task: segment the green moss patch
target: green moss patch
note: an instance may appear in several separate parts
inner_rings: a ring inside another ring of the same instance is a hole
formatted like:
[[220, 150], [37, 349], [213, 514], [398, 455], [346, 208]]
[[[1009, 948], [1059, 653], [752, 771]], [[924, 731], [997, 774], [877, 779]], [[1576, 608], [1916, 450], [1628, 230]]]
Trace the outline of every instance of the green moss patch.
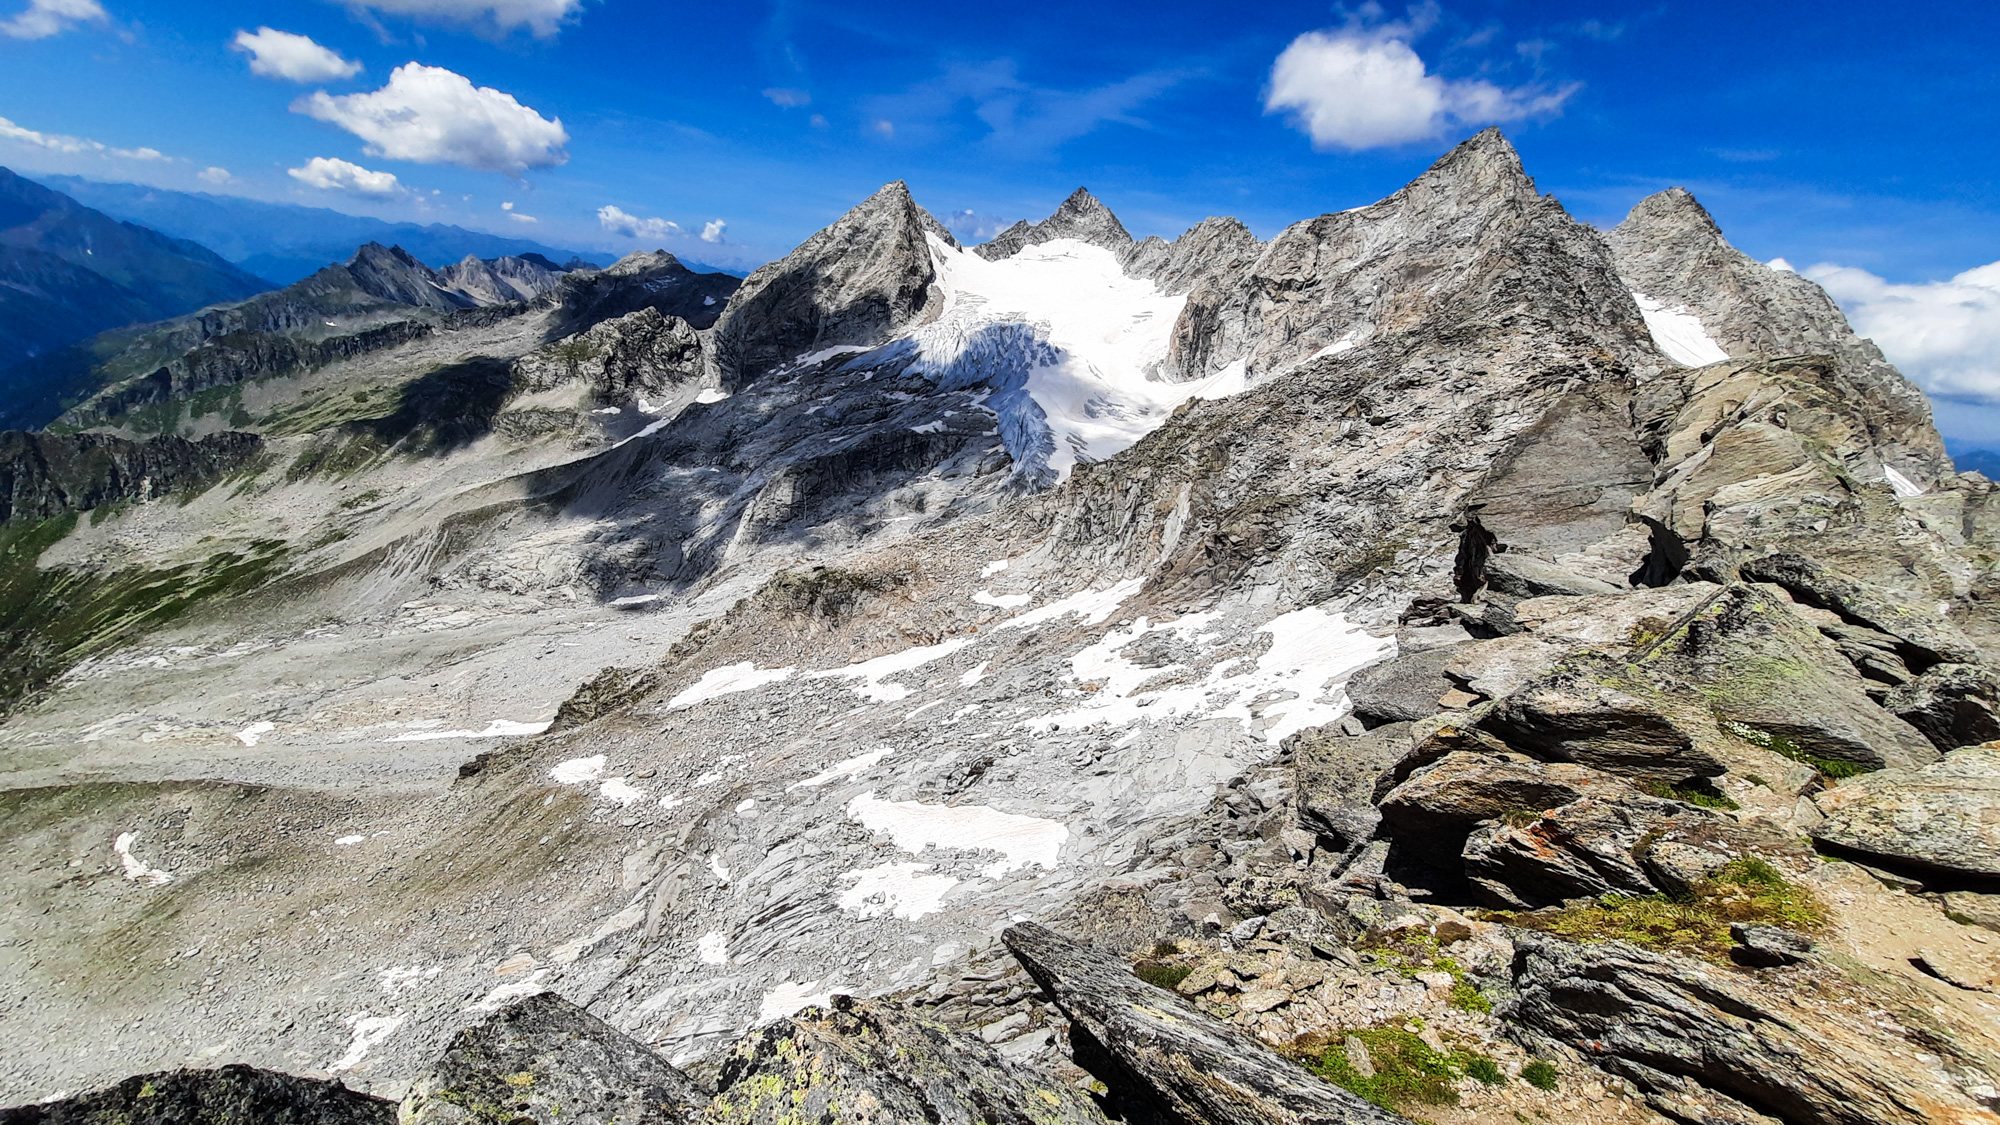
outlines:
[[1765, 924], [1812, 932], [1827, 923], [1827, 908], [1810, 889], [1789, 882], [1765, 860], [1747, 856], [1733, 861], [1685, 897], [1607, 895], [1586, 906], [1517, 913], [1493, 912], [1487, 918], [1579, 941], [1623, 940], [1646, 947], [1688, 954], [1727, 964], [1732, 923]]
[[1723, 723], [1726, 730], [1747, 742], [1812, 767], [1823, 777], [1837, 780], [1874, 772], [1875, 767], [1853, 762], [1824, 758], [1809, 754], [1789, 738], [1734, 721]]
[[[1285, 1052], [1314, 1074], [1392, 1112], [1405, 1112], [1415, 1107], [1456, 1105], [1460, 1101], [1455, 1084], [1467, 1075], [1492, 1085], [1504, 1080], [1493, 1059], [1458, 1047], [1439, 1052], [1414, 1033], [1400, 1028], [1346, 1029], [1305, 1037], [1292, 1043]], [[1346, 1039], [1357, 1038], [1366, 1049], [1372, 1074], [1363, 1074], [1349, 1057]]]

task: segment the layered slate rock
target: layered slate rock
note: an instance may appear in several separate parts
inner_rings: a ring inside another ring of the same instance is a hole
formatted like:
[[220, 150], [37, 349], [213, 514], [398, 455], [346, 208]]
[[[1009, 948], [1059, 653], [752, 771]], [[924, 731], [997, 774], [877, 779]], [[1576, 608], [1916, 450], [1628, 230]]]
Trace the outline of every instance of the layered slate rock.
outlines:
[[338, 1082], [321, 1081], [240, 1065], [230, 1065], [211, 1070], [183, 1070], [131, 1077], [109, 1088], [84, 1095], [0, 1110], [0, 1123], [7, 1125], [392, 1125], [397, 1120], [395, 1103], [347, 1089]]
[[1132, 1091], [1168, 1120], [1226, 1125], [1405, 1125], [1407, 1120], [1313, 1076], [1233, 1028], [1201, 1012], [1179, 996], [1140, 981], [1121, 958], [1070, 941], [1040, 925], [1025, 923], [1010, 927], [1001, 935], [1010, 950], [1072, 1022], [1071, 1040], [1080, 1059], [1121, 1096]]
[[[1850, 1008], [1836, 1008], [1831, 1018], [1797, 1004], [1783, 1004], [1720, 971], [1618, 942], [1576, 944], [1534, 932], [1516, 932], [1513, 976], [1518, 995], [1501, 1013], [1506, 1017], [1578, 1051], [1597, 1065], [1636, 1082], [1658, 1108], [1683, 1120], [1758, 1120], [1757, 1113], [1794, 1125], [1910, 1125], [1990, 1121], [1987, 1110], [1910, 1062], [1907, 1054], [1887, 1049], [1851, 1028]], [[1689, 1114], [1690, 1102], [1706, 1105], [1707, 1113]]]
[[686, 1121], [709, 1097], [692, 1080], [638, 1042], [551, 991], [516, 1002], [479, 1024], [458, 1032], [427, 1074], [413, 1085], [397, 1113], [401, 1125], [446, 1125], [503, 1121], [524, 1125], [666, 1125]]
[[973, 248], [973, 252], [991, 261], [1010, 257], [1027, 247], [1062, 239], [1078, 240], [1116, 252], [1125, 250], [1132, 245], [1132, 238], [1114, 214], [1084, 187], [1079, 187], [1046, 219], [1032, 225], [1023, 220], [1016, 223], [987, 243]]
[[1605, 234], [1620, 273], [1633, 289], [1669, 307], [1679, 306], [1697, 316], [1707, 332], [1730, 357], [1814, 354], [1833, 356], [1840, 381], [1852, 393], [1851, 408], [1862, 417], [1881, 461], [1899, 467], [1920, 480], [1933, 480], [1947, 465], [1925, 396], [1885, 359], [1875, 344], [1856, 335], [1826, 291], [1804, 276], [1756, 261], [1730, 245], [1705, 209], [1683, 188], [1671, 188], [1643, 199], [1618, 226]]
[[934, 319], [943, 301], [926, 235], [956, 246], [954, 238], [912, 199], [905, 183], [889, 183], [830, 226], [814, 234], [786, 257], [757, 269], [743, 283], [714, 327], [719, 366], [725, 387], [738, 387], [799, 356], [833, 347], [878, 345], [901, 327]]
[[1921, 768], [1884, 770], [1844, 781], [1812, 798], [1826, 818], [1811, 831], [1815, 839], [1844, 849], [1945, 872], [2000, 879], [2000, 742], [1953, 751], [1935, 763]]
[[1029, 1067], [1009, 1061], [978, 1038], [941, 1027], [889, 1005], [839, 996], [827, 1008], [812, 1008], [751, 1033], [722, 1063], [717, 1095], [698, 1119], [704, 1125], [796, 1125], [859, 1122], [926, 1122], [935, 1125], [1088, 1125], [1104, 1118], [1089, 1098]]
[[702, 378], [706, 371], [706, 358], [701, 337], [687, 321], [666, 315], [651, 307], [598, 324], [579, 334], [532, 352], [515, 362], [514, 373], [528, 391], [546, 390], [575, 380], [588, 384], [595, 401], [626, 405], [639, 393], [653, 401]]
[[136, 442], [103, 434], [0, 433], [0, 522], [17, 519], [31, 520], [204, 489], [226, 473], [247, 463], [265, 447], [262, 438], [255, 435], [230, 431], [191, 441], [169, 435]]

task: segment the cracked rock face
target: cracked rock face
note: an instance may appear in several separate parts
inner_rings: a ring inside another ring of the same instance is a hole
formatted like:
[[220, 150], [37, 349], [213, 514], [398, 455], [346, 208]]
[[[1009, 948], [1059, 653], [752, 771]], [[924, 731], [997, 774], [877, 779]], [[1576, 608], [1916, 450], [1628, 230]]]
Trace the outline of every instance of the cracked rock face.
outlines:
[[2000, 876], [2000, 779], [2000, 745], [1990, 744], [1956, 750], [1934, 763], [1920, 768], [1891, 769], [1850, 779], [1813, 797], [1826, 819], [1812, 830], [1815, 838], [1853, 851], [1939, 870], [1986, 877]]

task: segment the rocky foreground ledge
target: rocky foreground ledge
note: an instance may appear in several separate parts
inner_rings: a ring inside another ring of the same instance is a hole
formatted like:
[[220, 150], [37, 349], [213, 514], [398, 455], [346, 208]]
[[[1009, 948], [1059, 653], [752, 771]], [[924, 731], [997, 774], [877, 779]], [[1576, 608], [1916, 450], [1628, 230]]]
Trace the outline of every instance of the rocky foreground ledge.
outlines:
[[1911, 1059], [1884, 1052], [1852, 1017], [1910, 1018], [1909, 999], [1803, 935], [1773, 926], [1733, 926], [1731, 955], [1721, 965], [1618, 941], [1577, 941], [1403, 901], [1391, 920], [1350, 901], [1336, 917], [1297, 909], [1238, 925], [1212, 942], [1164, 942], [1128, 955], [1083, 943], [1034, 922], [1009, 927], [1002, 942], [1039, 990], [1031, 1001], [1052, 1018], [1068, 1061], [1052, 1068], [1010, 1058], [989, 1041], [1002, 1037], [940, 1023], [936, 995], [865, 999], [843, 995], [756, 1028], [697, 1074], [685, 1071], [555, 992], [526, 997], [461, 1030], [398, 1104], [326, 1081], [238, 1065], [136, 1076], [102, 1091], [0, 1111], [0, 1125], [453, 1125], [642, 1125], [840, 1122], [1072, 1125], [1113, 1121], [1202, 1125], [1394, 1125], [1399, 1122], [1517, 1120], [1835, 1125], [1993, 1122], [1990, 1107], [1964, 1095], [1947, 1071], [1976, 1064], [1942, 1019], [1912, 1030], [1935, 1050]]

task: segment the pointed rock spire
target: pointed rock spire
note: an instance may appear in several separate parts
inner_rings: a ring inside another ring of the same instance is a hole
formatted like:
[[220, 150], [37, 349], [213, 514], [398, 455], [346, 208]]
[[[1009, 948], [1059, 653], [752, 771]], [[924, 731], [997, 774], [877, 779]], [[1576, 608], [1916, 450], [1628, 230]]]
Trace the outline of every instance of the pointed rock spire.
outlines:
[[1077, 239], [1121, 253], [1133, 244], [1132, 238], [1112, 211], [1083, 187], [1078, 187], [1046, 220], [1030, 225], [1024, 221], [1018, 222], [991, 241], [973, 251], [990, 260], [1005, 259], [1026, 247], [1060, 239]]
[[800, 355], [835, 345], [874, 345], [905, 325], [934, 317], [941, 301], [927, 234], [955, 247], [956, 242], [935, 218], [915, 204], [904, 181], [886, 185], [779, 261], [763, 266], [746, 279], [715, 327], [718, 362], [725, 387], [737, 387]]

